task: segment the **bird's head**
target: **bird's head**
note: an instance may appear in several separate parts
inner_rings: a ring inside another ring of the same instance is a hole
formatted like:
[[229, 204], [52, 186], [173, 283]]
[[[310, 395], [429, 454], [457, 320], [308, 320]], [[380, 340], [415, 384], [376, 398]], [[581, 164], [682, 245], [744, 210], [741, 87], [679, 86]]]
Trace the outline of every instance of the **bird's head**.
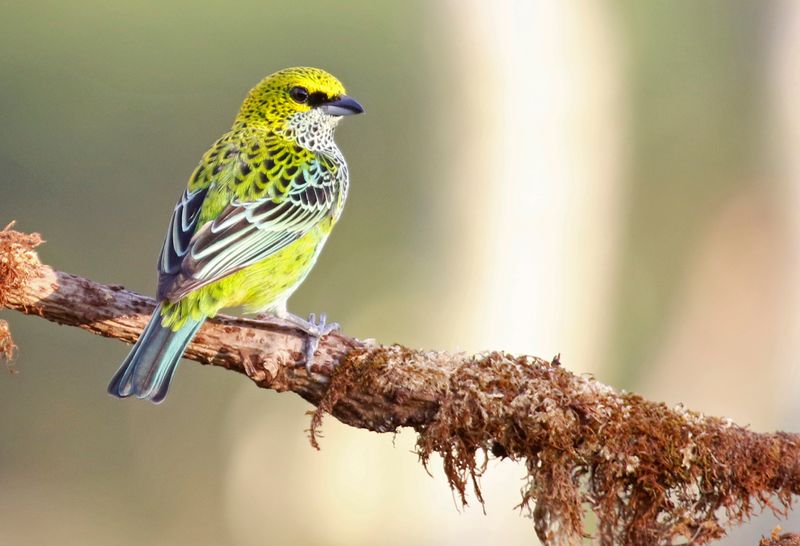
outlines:
[[252, 89], [245, 100], [237, 117], [237, 123], [268, 129], [296, 142], [304, 147], [314, 150], [325, 146], [341, 116], [363, 113], [364, 109], [358, 102], [346, 95], [344, 86], [332, 75], [321, 69], [306, 67], [296, 67], [282, 70], [268, 76]]

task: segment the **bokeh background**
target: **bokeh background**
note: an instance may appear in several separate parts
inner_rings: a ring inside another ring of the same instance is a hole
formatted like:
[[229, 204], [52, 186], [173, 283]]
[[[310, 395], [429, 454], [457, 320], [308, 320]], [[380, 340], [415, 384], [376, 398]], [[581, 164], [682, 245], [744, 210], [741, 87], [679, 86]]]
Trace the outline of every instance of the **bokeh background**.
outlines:
[[[76, 0], [0, 0], [0, 225], [16, 218], [20, 229], [43, 233], [42, 258], [60, 269], [153, 294], [155, 262], [171, 208], [203, 150], [228, 128], [245, 92], [267, 73], [291, 65], [319, 65], [339, 76], [369, 114], [345, 120], [336, 134], [352, 168], [352, 192], [346, 211], [315, 270], [289, 305], [296, 312], [327, 311], [349, 334], [423, 347], [457, 350], [505, 349], [548, 357], [560, 352], [567, 367], [658, 400], [732, 418], [757, 430], [800, 429], [800, 292], [797, 281], [800, 270], [800, 2], [683, 0], [583, 2], [457, 0], [252, 2]], [[515, 510], [524, 472], [513, 463], [492, 461], [483, 482], [488, 506], [459, 510], [434, 460], [429, 477], [416, 460], [413, 434], [377, 435], [326, 420], [321, 452], [310, 449], [306, 436], [308, 405], [293, 395], [261, 391], [238, 375], [189, 364], [182, 365], [167, 403], [159, 407], [111, 399], [104, 388], [129, 347], [34, 318], [4, 312], [20, 348], [16, 375], [0, 373], [0, 545], [310, 545], [535, 543], [531, 523]], [[733, 532], [725, 544], [755, 544], [776, 522], [767, 516]]]

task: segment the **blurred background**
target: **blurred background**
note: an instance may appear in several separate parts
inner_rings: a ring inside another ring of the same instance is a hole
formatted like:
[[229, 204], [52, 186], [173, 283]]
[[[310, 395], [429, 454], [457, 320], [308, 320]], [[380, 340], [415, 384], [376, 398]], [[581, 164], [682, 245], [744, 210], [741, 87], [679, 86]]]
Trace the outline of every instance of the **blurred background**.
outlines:
[[[800, 429], [800, 287], [800, 101], [800, 3], [790, 1], [696, 0], [582, 2], [442, 0], [383, 3], [369, 0], [282, 2], [0, 0], [0, 225], [16, 218], [20, 230], [42, 232], [41, 257], [57, 268], [153, 295], [155, 263], [171, 209], [202, 152], [229, 126], [246, 91], [269, 72], [291, 65], [318, 65], [338, 76], [369, 113], [343, 122], [336, 136], [350, 163], [352, 188], [346, 212], [311, 276], [289, 304], [294, 312], [326, 311], [352, 335], [428, 348], [459, 350], [503, 349], [550, 358], [559, 352], [566, 367], [655, 399], [734, 419], [759, 431]], [[535, 543], [531, 522], [516, 511], [524, 471], [512, 462], [492, 461], [483, 482], [487, 506], [458, 509], [435, 460], [430, 477], [416, 461], [413, 432], [379, 436], [326, 420], [320, 453], [308, 447], [308, 405], [296, 396], [260, 390], [237, 374], [184, 363], [167, 402], [159, 407], [109, 398], [104, 388], [128, 349], [127, 345], [4, 311], [19, 346], [18, 375], [0, 374], [0, 545], [310, 545]], [[768, 516], [732, 533], [724, 544], [753, 544], [777, 522]], [[784, 528], [800, 531], [798, 518]]]

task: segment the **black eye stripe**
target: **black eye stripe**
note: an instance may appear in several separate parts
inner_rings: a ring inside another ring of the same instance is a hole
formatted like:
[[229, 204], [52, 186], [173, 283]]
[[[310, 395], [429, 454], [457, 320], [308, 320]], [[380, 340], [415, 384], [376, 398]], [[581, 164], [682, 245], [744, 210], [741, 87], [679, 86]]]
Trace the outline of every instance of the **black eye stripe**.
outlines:
[[315, 92], [311, 93], [308, 99], [308, 104], [314, 107], [321, 105], [329, 100], [328, 96], [322, 92]]

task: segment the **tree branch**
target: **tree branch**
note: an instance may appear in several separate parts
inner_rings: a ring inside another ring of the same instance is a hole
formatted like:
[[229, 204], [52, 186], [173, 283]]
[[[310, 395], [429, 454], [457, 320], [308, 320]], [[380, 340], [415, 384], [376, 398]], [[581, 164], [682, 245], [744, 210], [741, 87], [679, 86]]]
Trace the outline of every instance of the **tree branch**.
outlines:
[[[207, 321], [186, 351], [185, 358], [243, 373], [261, 387], [296, 393], [319, 407], [312, 421], [312, 435], [326, 411], [349, 425], [383, 433], [410, 426], [418, 432], [418, 454], [425, 465], [434, 453], [441, 455], [448, 480], [465, 504], [468, 486], [482, 503], [479, 482], [489, 456], [525, 461], [528, 475], [520, 506], [532, 517], [538, 537], [548, 544], [575, 544], [584, 536], [584, 511], [593, 510], [597, 519], [597, 541], [601, 544], [667, 544], [682, 537], [697, 545], [723, 536], [727, 527], [741, 522], [764, 507], [785, 516], [800, 488], [800, 436], [786, 433], [758, 434], [720, 418], [708, 417], [681, 407], [670, 408], [629, 393], [620, 393], [593, 379], [572, 374], [554, 361], [496, 352], [474, 355], [414, 350], [397, 345], [386, 346], [333, 333], [321, 341], [312, 375], [300, 364], [303, 335], [288, 323], [221, 316]], [[56, 270], [40, 263], [34, 249], [42, 239], [9, 229], [0, 232], [0, 306], [131, 343], [135, 341], [156, 303], [150, 298]], [[0, 351], [10, 355], [14, 347], [6, 325], [0, 321]]]

